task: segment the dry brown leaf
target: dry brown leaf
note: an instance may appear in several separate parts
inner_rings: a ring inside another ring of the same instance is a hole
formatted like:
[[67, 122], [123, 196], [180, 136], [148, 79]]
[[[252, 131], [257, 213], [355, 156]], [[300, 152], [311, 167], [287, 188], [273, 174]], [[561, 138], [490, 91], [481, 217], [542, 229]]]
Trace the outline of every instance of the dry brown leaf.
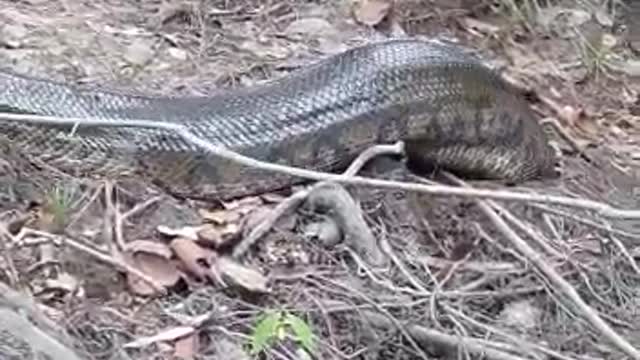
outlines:
[[267, 193], [262, 195], [261, 194], [261, 199], [266, 203], [279, 203], [286, 199], [288, 197], [279, 194], [273, 193]]
[[[141, 271], [151, 278], [159, 284], [165, 287], [170, 287], [175, 285], [180, 279], [180, 274], [177, 269], [170, 260], [172, 255], [171, 249], [165, 244], [155, 241], [141, 240], [137, 240], [127, 244], [122, 259], [133, 267]], [[127, 283], [131, 291], [139, 295], [152, 295], [157, 291], [148, 283], [134, 274], [127, 272]]]
[[209, 268], [215, 255], [213, 251], [202, 247], [190, 239], [184, 238], [177, 238], [171, 241], [170, 245], [177, 257], [185, 267], [188, 272], [200, 279], [212, 278]]
[[174, 356], [179, 359], [193, 359], [198, 349], [199, 345], [198, 336], [197, 332], [194, 333], [176, 340], [174, 347], [175, 347]]
[[[123, 257], [128, 263], [141, 271], [153, 279], [162, 286], [169, 287], [173, 286], [180, 280], [180, 274], [177, 269], [168, 258], [161, 255], [154, 254], [141, 251], [134, 254], [127, 254]], [[157, 291], [145, 281], [132, 273], [127, 273], [127, 283], [130, 289], [135, 293], [139, 295], [152, 295]]]
[[226, 210], [239, 210], [243, 209], [248, 208], [250, 209], [261, 205], [262, 201], [260, 197], [245, 197], [237, 200], [224, 203], [223, 204]]
[[207, 224], [199, 229], [197, 233], [198, 238], [198, 242], [207, 245], [209, 245], [215, 248], [219, 248], [220, 246], [224, 245], [225, 242], [220, 232], [213, 224]]
[[[256, 209], [243, 218], [243, 221], [241, 225], [241, 230], [245, 235], [258, 225], [269, 216], [273, 209], [265, 206]], [[298, 222], [298, 218], [297, 213], [293, 213], [284, 215], [279, 218], [274, 226], [280, 229], [289, 230], [293, 230]]]
[[357, 21], [365, 25], [374, 26], [381, 22], [389, 15], [393, 8], [394, 2], [393, 0], [359, 0], [354, 3], [353, 11], [354, 17]]
[[134, 256], [140, 265], [140, 268], [161, 284], [167, 286], [173, 286], [179, 279], [179, 274], [177, 270], [168, 259], [150, 254], [140, 253]]
[[149, 284], [145, 281], [138, 277], [132, 274], [127, 274], [127, 284], [130, 290], [136, 294], [142, 296], [150, 296], [158, 292]]
[[224, 276], [225, 280], [231, 280], [230, 282], [235, 285], [243, 288], [249, 291], [263, 293], [269, 292], [267, 285], [268, 279], [258, 271], [242, 265], [228, 257], [219, 257], [215, 264], [216, 269], [211, 270]]
[[265, 219], [266, 216], [270, 213], [271, 209], [265, 207], [261, 207], [250, 213], [243, 219], [242, 228], [249, 231], [256, 226]]
[[218, 229], [218, 230], [223, 238], [223, 241], [228, 241], [238, 235], [240, 231], [240, 225], [237, 223], [230, 223]]
[[241, 217], [240, 213], [236, 211], [224, 210], [215, 210], [211, 211], [206, 209], [199, 209], [198, 211], [201, 217], [206, 220], [213, 222], [214, 224], [223, 225], [229, 223], [238, 221]]

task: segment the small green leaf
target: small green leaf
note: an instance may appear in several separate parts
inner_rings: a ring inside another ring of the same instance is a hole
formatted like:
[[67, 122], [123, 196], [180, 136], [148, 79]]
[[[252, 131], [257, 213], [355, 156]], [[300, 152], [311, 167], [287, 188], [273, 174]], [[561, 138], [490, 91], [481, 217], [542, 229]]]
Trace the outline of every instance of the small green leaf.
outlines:
[[281, 320], [281, 312], [268, 312], [259, 320], [253, 332], [251, 339], [251, 354], [254, 355], [259, 353], [264, 350], [271, 340], [277, 333]]
[[305, 321], [298, 317], [292, 314], [287, 313], [285, 317], [284, 323], [290, 326], [292, 330], [295, 337], [308, 352], [313, 352], [314, 342], [314, 336], [310, 327]]

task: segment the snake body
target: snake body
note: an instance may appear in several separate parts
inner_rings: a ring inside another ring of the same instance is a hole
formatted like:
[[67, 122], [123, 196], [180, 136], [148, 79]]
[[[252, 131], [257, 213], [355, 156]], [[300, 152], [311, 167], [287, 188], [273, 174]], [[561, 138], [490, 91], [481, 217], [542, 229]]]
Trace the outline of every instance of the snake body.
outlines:
[[[405, 140], [409, 159], [456, 171], [516, 182], [553, 174], [554, 156], [544, 132], [524, 100], [495, 72], [463, 48], [443, 42], [412, 39], [394, 39], [355, 47], [273, 81], [205, 97], [153, 97], [74, 87], [67, 84], [32, 78], [6, 71], [0, 72], [0, 109], [23, 113], [72, 117], [90, 116], [107, 122], [120, 119], [150, 119], [185, 125], [194, 134], [213, 143], [261, 160], [322, 171], [336, 171], [344, 168], [364, 149], [374, 144]], [[109, 176], [138, 175], [162, 184], [176, 194], [189, 197], [227, 199], [279, 189], [304, 180], [247, 167], [206, 153], [172, 133], [155, 129], [82, 127], [33, 125], [1, 120], [0, 128], [18, 150], [41, 162], [75, 175], [98, 174]]]

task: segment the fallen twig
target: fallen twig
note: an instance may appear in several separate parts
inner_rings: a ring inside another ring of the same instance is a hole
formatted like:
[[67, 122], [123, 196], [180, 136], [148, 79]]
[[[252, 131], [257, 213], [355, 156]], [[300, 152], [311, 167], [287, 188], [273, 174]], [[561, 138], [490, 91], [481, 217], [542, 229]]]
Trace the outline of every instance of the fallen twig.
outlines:
[[407, 331], [406, 327], [386, 309], [382, 307], [365, 294], [356, 289], [347, 287], [343, 284], [332, 281], [328, 282], [342, 289], [343, 291], [352, 293], [374, 307], [379, 312], [373, 314], [381, 317], [389, 326], [387, 327], [394, 327], [404, 336], [411, 346], [417, 353], [419, 357], [425, 360], [430, 358], [424, 353], [424, 349], [417, 343], [413, 335]]
[[532, 206], [549, 213], [564, 217], [583, 224], [596, 229], [605, 231], [609, 233], [632, 239], [636, 240], [640, 240], [640, 233], [633, 233], [618, 229], [607, 226], [603, 224], [599, 224], [582, 216], [577, 215], [560, 209], [556, 209], [545, 205], [533, 204]]
[[[590, 324], [601, 333], [601, 335], [615, 345], [623, 352], [635, 359], [640, 359], [640, 351], [635, 348], [627, 341], [613, 330], [598, 314], [598, 312], [593, 309], [583, 300], [575, 289], [550, 266], [546, 263], [543, 257], [539, 254], [511, 228], [507, 224], [492, 207], [496, 205], [493, 201], [487, 201], [477, 200], [476, 202], [483, 212], [490, 218], [501, 233], [509, 240], [512, 245], [542, 272], [555, 287], [555, 289], [563, 294], [573, 303], [575, 307]], [[469, 186], [460, 180], [455, 181], [462, 186]]]
[[76, 250], [87, 254], [98, 260], [124, 270], [139, 278], [144, 281], [160, 293], [164, 293], [165, 289], [162, 285], [140, 270], [113, 256], [111, 256], [72, 239], [71, 238], [32, 229], [25, 229], [20, 234], [19, 239], [30, 234], [45, 237], [52, 240], [59, 239], [61, 243], [66, 245]]
[[[413, 324], [405, 326], [407, 332], [414, 339], [424, 347], [431, 346], [435, 344], [454, 350], [459, 349], [464, 349], [476, 356], [471, 358], [480, 358], [484, 356], [488, 359], [495, 360], [524, 360], [524, 358], [499, 350], [492, 346], [497, 343], [484, 340], [456, 335], [450, 335], [436, 330]], [[363, 312], [367, 320], [377, 327], [390, 328], [394, 326], [385, 316], [374, 312], [365, 310]]]
[[12, 257], [11, 244], [7, 243], [8, 239], [12, 244], [15, 238], [8, 230], [4, 224], [0, 224], [0, 248], [1, 252], [6, 264], [7, 270], [7, 274], [10, 279], [11, 283], [15, 285], [19, 283], [19, 275], [16, 267]]
[[506, 331], [500, 329], [486, 324], [480, 321], [476, 320], [460, 311], [459, 311], [446, 304], [442, 306], [448, 311], [478, 327], [483, 328], [489, 332], [497, 334], [515, 343], [516, 345], [524, 348], [535, 349], [555, 359], [564, 360], [573, 360], [573, 359], [549, 348], [536, 344], [510, 334]]

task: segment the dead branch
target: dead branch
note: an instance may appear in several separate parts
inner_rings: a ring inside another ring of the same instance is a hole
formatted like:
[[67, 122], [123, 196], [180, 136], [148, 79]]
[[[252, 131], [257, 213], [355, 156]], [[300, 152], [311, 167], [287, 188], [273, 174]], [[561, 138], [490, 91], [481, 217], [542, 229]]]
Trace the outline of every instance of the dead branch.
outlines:
[[118, 269], [122, 269], [134, 275], [147, 283], [155, 290], [162, 294], [166, 289], [160, 284], [152, 278], [140, 270], [134, 267], [129, 265], [124, 261], [113, 256], [111, 256], [82, 243], [71, 238], [36, 230], [34, 229], [24, 228], [16, 238], [16, 242], [29, 235], [34, 235], [44, 237], [53, 242], [57, 241], [74, 249], [74, 250], [83, 252], [102, 262], [112, 265]]
[[[407, 332], [420, 344], [424, 347], [432, 346], [435, 344], [451, 350], [464, 349], [475, 355], [473, 358], [485, 356], [487, 359], [496, 360], [524, 360], [525, 358], [507, 353], [492, 347], [497, 343], [465, 336], [451, 335], [418, 325], [413, 324], [405, 326]], [[385, 316], [366, 309], [363, 313], [367, 320], [374, 326], [384, 328], [390, 328], [394, 326]]]
[[[574, 306], [591, 325], [600, 332], [602, 336], [618, 347], [623, 352], [635, 359], [640, 359], [640, 351], [635, 348], [627, 341], [613, 330], [598, 314], [598, 312], [593, 309], [583, 300], [575, 289], [559, 274], [552, 267], [547, 264], [542, 256], [538, 253], [512, 229], [508, 225], [492, 207], [496, 205], [492, 200], [477, 200], [476, 202], [483, 212], [490, 218], [501, 233], [508, 239], [511, 244], [542, 272], [555, 287], [555, 289], [563, 294], [572, 302]], [[469, 186], [461, 180], [455, 180], [462, 186]]]
[[572, 360], [571, 358], [548, 348], [517, 337], [508, 333], [508, 332], [476, 320], [460, 311], [457, 310], [448, 305], [442, 305], [445, 309], [475, 326], [483, 328], [489, 332], [497, 334], [515, 343], [516, 345], [524, 348], [535, 349], [543, 353], [548, 356], [561, 360]]

